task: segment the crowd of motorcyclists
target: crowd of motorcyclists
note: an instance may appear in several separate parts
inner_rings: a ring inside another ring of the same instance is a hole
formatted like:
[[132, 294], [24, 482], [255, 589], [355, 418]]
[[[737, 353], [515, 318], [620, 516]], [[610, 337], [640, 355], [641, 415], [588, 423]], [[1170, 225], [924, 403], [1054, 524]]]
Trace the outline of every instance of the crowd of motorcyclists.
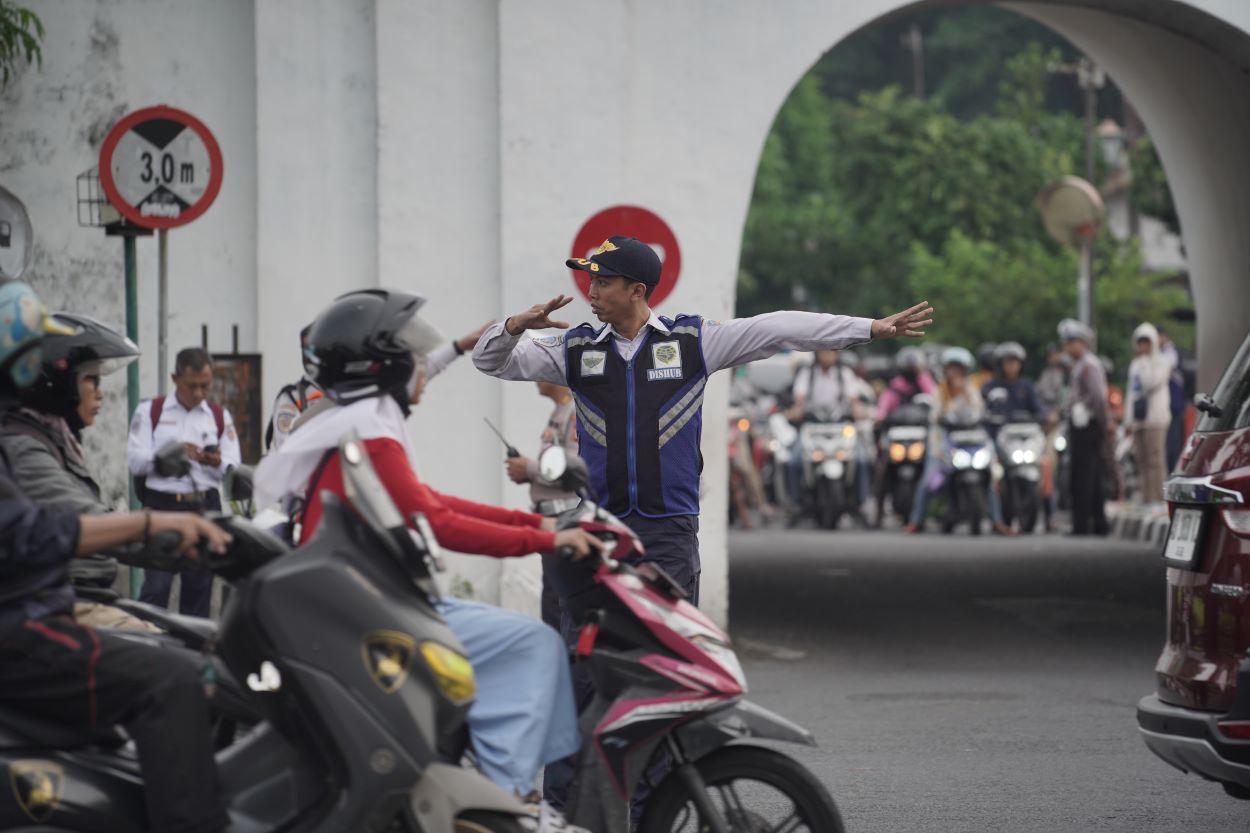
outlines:
[[[1072, 508], [1073, 473], [1067, 448], [1074, 434], [1079, 439], [1092, 416], [1099, 430], [1099, 494], [1081, 492], [1093, 476], [1077, 471], [1078, 515], [1094, 518], [1088, 531], [1106, 532], [1101, 501], [1125, 494], [1124, 476], [1133, 477], [1133, 460], [1123, 449], [1124, 396], [1105, 380], [1110, 363], [1093, 355], [1089, 329], [1070, 319], [1057, 328], [1059, 338], [1036, 363], [1036, 382], [1026, 371], [1031, 358], [1020, 343], [981, 344], [974, 353], [961, 346], [904, 347], [890, 359], [829, 351], [792, 355], [765, 366], [741, 368], [732, 388], [729, 441], [731, 518], [740, 527], [784, 522], [835, 529], [845, 517], [854, 525], [873, 529], [892, 524], [913, 535], [932, 527], [949, 532], [962, 525], [980, 535], [984, 520], [995, 533], [1004, 535], [1059, 530], [1059, 508]], [[1070, 390], [1073, 367], [1087, 368], [1101, 379], [1103, 406], [1091, 408], [1073, 401]], [[1073, 425], [1073, 405], [1082, 427]]]

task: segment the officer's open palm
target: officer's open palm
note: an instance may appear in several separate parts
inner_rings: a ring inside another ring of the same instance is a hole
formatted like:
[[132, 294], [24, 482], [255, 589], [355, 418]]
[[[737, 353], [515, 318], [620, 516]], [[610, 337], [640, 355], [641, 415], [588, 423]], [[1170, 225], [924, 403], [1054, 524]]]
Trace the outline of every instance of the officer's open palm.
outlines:
[[932, 318], [934, 311], [926, 300], [908, 309], [882, 319], [873, 320], [871, 327], [871, 338], [876, 339], [899, 337], [921, 337], [925, 334], [924, 330], [934, 322]]
[[525, 330], [534, 329], [547, 329], [551, 328], [566, 329], [570, 326], [569, 322], [550, 319], [551, 312], [566, 306], [574, 300], [572, 296], [568, 296], [561, 294], [542, 304], [536, 304], [525, 311], [509, 317], [505, 323], [506, 330], [513, 335], [518, 335]]
[[608, 546], [605, 542], [581, 528], [574, 528], [556, 532], [555, 541], [556, 552], [563, 554], [570, 552], [572, 560], [580, 560], [590, 555], [593, 551], [602, 552], [606, 551]]

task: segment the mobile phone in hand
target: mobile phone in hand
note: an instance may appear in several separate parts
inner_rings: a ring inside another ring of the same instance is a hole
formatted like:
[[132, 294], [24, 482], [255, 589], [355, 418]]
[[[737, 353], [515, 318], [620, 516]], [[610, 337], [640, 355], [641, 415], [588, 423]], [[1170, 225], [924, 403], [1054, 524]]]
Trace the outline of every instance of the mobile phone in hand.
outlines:
[[209, 445], [202, 448], [202, 453], [207, 454], [211, 454], [216, 453], [220, 451], [220, 447], [217, 445]]

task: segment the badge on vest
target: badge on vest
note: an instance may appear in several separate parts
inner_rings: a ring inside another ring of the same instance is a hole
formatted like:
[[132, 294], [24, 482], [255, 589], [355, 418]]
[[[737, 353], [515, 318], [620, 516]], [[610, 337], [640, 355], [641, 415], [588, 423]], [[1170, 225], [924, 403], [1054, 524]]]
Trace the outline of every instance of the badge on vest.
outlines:
[[595, 376], [603, 376], [606, 369], [606, 351], [598, 350], [586, 350], [581, 354], [580, 363], [580, 377], [585, 378]]
[[651, 345], [653, 367], [647, 371], [648, 381], [667, 380], [679, 380], [683, 379], [680, 345], [678, 341], [666, 341]]

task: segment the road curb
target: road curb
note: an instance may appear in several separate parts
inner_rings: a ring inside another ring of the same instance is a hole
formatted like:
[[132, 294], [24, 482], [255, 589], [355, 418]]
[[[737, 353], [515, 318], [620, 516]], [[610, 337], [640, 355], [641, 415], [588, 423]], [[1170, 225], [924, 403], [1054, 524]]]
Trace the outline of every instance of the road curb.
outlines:
[[1144, 507], [1127, 504], [1109, 504], [1107, 513], [1111, 529], [1110, 535], [1119, 539], [1147, 543], [1162, 548], [1166, 540], [1170, 524], [1170, 518], [1165, 506]]

